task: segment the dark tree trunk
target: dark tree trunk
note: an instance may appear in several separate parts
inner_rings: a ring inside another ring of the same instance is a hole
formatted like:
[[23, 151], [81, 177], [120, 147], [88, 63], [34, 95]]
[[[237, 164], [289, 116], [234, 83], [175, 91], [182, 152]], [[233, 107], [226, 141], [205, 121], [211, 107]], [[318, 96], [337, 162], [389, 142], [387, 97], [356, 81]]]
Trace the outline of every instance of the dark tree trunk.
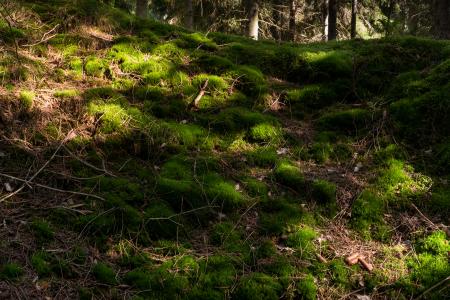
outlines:
[[193, 4], [193, 0], [186, 0], [185, 4], [186, 6], [185, 25], [185, 27], [189, 29], [193, 29], [194, 27], [194, 13]]
[[248, 1], [248, 36], [255, 40], [258, 40], [259, 24], [259, 3], [255, 0], [252, 0]]
[[281, 32], [282, 24], [282, 12], [283, 0], [274, 0], [274, 5], [272, 13], [273, 23], [274, 21], [274, 26], [271, 27], [271, 31], [272, 35], [275, 40], [280, 41], [282, 38], [282, 30]]
[[434, 33], [437, 38], [444, 39], [450, 39], [450, 0], [435, 0], [433, 5], [434, 17]]
[[141, 18], [147, 18], [148, 14], [148, 0], [136, 0], [136, 15]]
[[351, 24], [351, 38], [354, 39], [356, 38], [356, 30], [357, 16], [357, 12], [358, 0], [352, 0], [352, 7]]
[[328, 39], [329, 41], [334, 40], [336, 40], [337, 36], [337, 0], [328, 0]]
[[391, 22], [392, 16], [394, 9], [395, 0], [390, 0], [389, 3], [387, 20], [386, 31], [385, 35], [388, 36], [390, 35], [392, 30], [391, 26]]
[[289, 11], [289, 40], [291, 41], [295, 41], [296, 37], [296, 16], [298, 7], [297, 6], [297, 1], [295, 0], [290, 0]]

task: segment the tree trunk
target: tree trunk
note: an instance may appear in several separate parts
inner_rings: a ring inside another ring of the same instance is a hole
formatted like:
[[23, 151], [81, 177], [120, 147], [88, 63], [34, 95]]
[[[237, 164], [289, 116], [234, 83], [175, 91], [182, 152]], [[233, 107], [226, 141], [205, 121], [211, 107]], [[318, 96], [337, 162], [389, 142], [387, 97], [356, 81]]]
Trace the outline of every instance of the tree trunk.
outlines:
[[352, 6], [351, 23], [351, 39], [355, 39], [356, 37], [356, 30], [357, 16], [357, 12], [358, 0], [352, 0]]
[[148, 14], [148, 0], [136, 0], [136, 16], [137, 16], [141, 18], [147, 18]]
[[437, 38], [444, 39], [450, 39], [450, 0], [435, 0], [433, 5], [434, 15], [434, 33]]
[[274, 26], [271, 26], [271, 31], [272, 35], [275, 40], [280, 41], [282, 38], [282, 30], [281, 32], [282, 24], [282, 9], [283, 1], [281, 0], [274, 0], [274, 3], [272, 12], [272, 16], [274, 24]]
[[325, 12], [324, 27], [323, 36], [323, 40], [326, 41], [328, 40], [328, 36], [329, 20], [329, 14], [328, 10], [329, 4], [329, 0], [325, 0]]
[[248, 36], [255, 40], [258, 40], [259, 24], [259, 5], [257, 1], [255, 0], [251, 0], [250, 2], [249, 0], [248, 15]]
[[186, 6], [185, 25], [185, 27], [192, 30], [194, 27], [194, 13], [193, 4], [193, 0], [186, 0], [185, 4]]
[[296, 0], [290, 0], [289, 11], [289, 37], [290, 41], [295, 41], [296, 37], [296, 21], [297, 7], [298, 9]]
[[328, 0], [328, 41], [335, 40], [337, 36], [337, 0]]

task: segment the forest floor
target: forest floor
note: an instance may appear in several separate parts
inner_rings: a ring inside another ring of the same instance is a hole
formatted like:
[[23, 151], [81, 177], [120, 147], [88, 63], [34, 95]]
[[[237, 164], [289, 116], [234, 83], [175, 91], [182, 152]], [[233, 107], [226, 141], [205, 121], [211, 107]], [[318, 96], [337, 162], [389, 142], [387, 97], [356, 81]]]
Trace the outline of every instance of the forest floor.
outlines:
[[450, 297], [449, 233], [450, 187], [450, 42], [407, 37], [365, 41], [360, 40], [302, 45], [261, 41], [217, 33], [202, 34], [148, 20], [138, 20], [122, 11], [83, 0], [74, 8], [72, 1], [58, 0], [51, 3], [36, 1], [8, 2], [9, 22], [0, 19], [0, 277], [0, 298], [31, 299], [444, 299]]

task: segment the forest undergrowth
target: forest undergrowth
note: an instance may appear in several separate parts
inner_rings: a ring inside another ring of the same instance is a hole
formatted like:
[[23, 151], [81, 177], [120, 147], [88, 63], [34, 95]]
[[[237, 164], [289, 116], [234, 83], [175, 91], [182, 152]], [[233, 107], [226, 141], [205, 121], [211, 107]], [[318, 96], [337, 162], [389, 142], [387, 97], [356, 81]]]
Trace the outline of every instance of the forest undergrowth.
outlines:
[[278, 43], [216, 33], [203, 34], [149, 20], [138, 20], [126, 13], [91, 1], [32, 1], [6, 3], [10, 15], [0, 21], [0, 212], [0, 298], [113, 299], [442, 299], [450, 296], [449, 282], [450, 144], [450, 42], [404, 36], [383, 39], [305, 44]]

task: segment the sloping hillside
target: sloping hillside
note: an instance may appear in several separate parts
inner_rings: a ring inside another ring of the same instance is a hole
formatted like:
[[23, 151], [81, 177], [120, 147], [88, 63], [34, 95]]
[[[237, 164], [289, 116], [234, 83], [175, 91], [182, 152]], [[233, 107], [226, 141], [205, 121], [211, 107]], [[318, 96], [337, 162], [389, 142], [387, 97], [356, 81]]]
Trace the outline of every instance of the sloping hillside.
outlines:
[[245, 38], [214, 33], [204, 34], [133, 17], [121, 11], [87, 1], [34, 1], [11, 4], [12, 25], [0, 20], [1, 41], [0, 66], [0, 209], [2, 217], [0, 251], [0, 296], [5, 298], [114, 299], [350, 299], [367, 294], [372, 299], [407, 299], [420, 296], [429, 299], [449, 298], [448, 278], [450, 274], [448, 228], [450, 202], [450, 42], [404, 37], [367, 41], [336, 42], [302, 45], [252, 41]]

